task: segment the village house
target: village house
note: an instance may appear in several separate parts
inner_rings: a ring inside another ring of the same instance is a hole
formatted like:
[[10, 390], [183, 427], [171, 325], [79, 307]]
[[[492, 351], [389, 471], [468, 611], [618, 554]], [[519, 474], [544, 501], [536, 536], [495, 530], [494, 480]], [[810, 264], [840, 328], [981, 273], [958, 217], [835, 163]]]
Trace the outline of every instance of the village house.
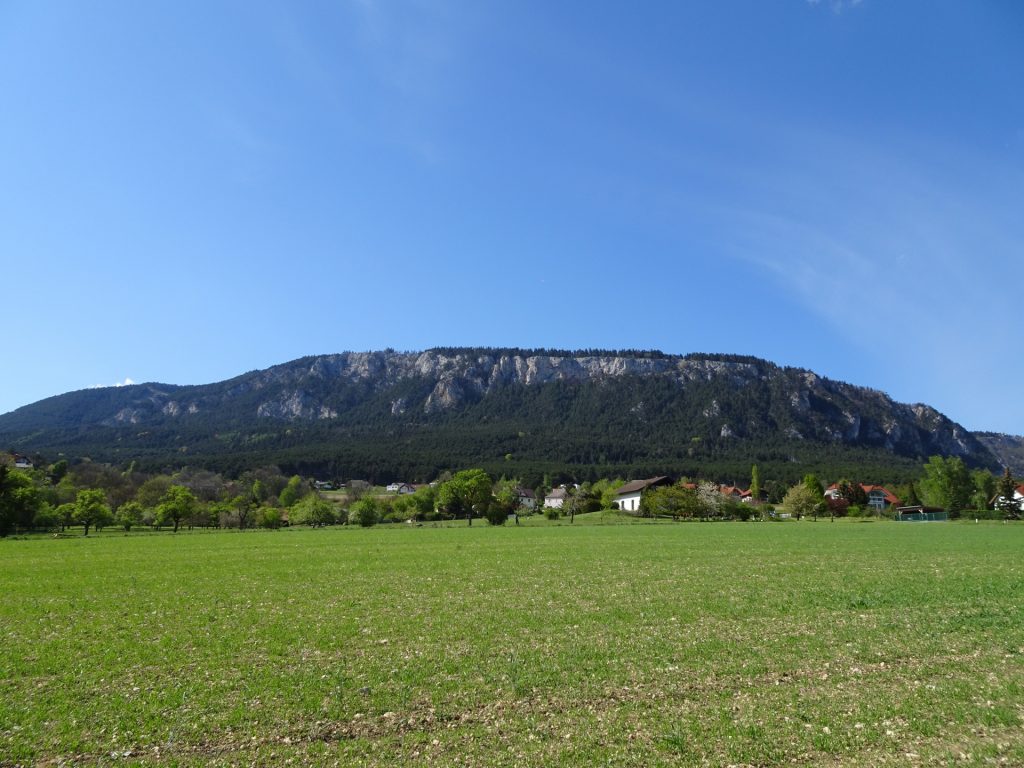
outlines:
[[520, 487], [517, 489], [519, 508], [526, 509], [531, 511], [536, 508], [536, 496], [533, 490]]
[[615, 506], [622, 511], [633, 512], [639, 511], [642, 494], [650, 488], [668, 483], [668, 478], [663, 476], [648, 479], [631, 481], [615, 491]]
[[[1018, 510], [1024, 511], [1024, 483], [1015, 488], [1013, 496], [1013, 500]], [[999, 495], [990, 500], [990, 506], [996, 509], [1002, 509], [1004, 501], [1003, 496]]]
[[401, 482], [396, 483], [392, 483], [386, 486], [386, 491], [390, 493], [395, 493], [401, 495], [407, 495], [415, 492], [415, 488], [412, 484]]
[[749, 490], [738, 488], [740, 487], [723, 485], [718, 489], [722, 495], [729, 499], [742, 502], [749, 502], [753, 499], [751, 493]]
[[[891, 507], [900, 505], [901, 500], [885, 487], [878, 485], [870, 485], [861, 483], [860, 486], [863, 490], [867, 498], [867, 506], [876, 512], [880, 513]], [[824, 491], [825, 498], [835, 500], [840, 498], [838, 484], [834, 483]]]
[[545, 496], [543, 504], [544, 507], [549, 508], [561, 509], [563, 507], [567, 494], [565, 486], [553, 489]]

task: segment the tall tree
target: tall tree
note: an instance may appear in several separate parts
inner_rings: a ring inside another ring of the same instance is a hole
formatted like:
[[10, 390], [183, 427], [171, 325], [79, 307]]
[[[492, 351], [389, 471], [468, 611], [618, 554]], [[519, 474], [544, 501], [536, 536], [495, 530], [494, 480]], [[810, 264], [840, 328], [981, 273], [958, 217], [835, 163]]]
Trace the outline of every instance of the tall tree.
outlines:
[[912, 480], [908, 485], [905, 500], [905, 504], [908, 506], [917, 506], [922, 504], [915, 484]]
[[34, 518], [43, 503], [39, 490], [28, 473], [12, 469], [0, 463], [0, 537], [5, 537], [20, 527], [27, 528], [33, 525]]
[[824, 502], [823, 485], [816, 475], [812, 474], [806, 474], [801, 482], [815, 500], [815, 504], [810, 511], [816, 522], [818, 514], [824, 511]]
[[823, 497], [823, 485], [817, 476], [813, 472], [805, 475], [802, 482], [816, 497]]
[[1007, 467], [999, 481], [998, 486], [997, 508], [1005, 515], [1010, 515], [1020, 513], [1021, 509], [1021, 503], [1015, 498], [1016, 485], [1009, 468]]
[[974, 488], [971, 498], [971, 505], [974, 510], [988, 509], [993, 499], [997, 494], [997, 489], [1006, 476], [998, 481], [988, 469], [976, 469], [970, 473]]
[[926, 505], [944, 508], [954, 516], [968, 507], [974, 486], [970, 473], [962, 459], [958, 457], [950, 457], [932, 456], [924, 466], [924, 475], [919, 484], [919, 491]]
[[761, 482], [760, 471], [758, 465], [754, 464], [751, 469], [750, 493], [751, 497], [754, 502], [761, 502]]
[[300, 476], [294, 475], [289, 479], [287, 484], [279, 495], [279, 502], [282, 507], [290, 508], [308, 492], [308, 487], [305, 486]]

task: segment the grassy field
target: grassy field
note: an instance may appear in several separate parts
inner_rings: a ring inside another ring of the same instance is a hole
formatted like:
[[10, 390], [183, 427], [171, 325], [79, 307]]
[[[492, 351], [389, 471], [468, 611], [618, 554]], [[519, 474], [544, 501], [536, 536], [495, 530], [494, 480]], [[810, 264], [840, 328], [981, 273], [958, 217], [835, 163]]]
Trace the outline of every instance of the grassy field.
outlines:
[[1024, 765], [1024, 526], [1018, 524], [764, 523], [592, 525], [581, 519], [575, 525], [295, 530], [0, 540], [0, 765], [594, 765], [823, 766]]

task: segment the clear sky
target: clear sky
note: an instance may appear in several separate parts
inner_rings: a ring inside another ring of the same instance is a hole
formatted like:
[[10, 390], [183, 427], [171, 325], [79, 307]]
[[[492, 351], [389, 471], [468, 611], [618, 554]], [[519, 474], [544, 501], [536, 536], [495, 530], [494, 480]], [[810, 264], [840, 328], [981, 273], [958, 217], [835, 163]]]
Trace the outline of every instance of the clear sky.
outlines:
[[516, 0], [150, 1], [0, 0], [0, 304], [5, 322], [0, 413], [64, 391], [118, 382], [208, 383], [312, 353], [451, 345], [635, 348], [751, 354], [885, 391], [899, 401], [929, 403], [967, 427], [1024, 434], [1024, 4], [1014, 0], [730, 0], [643, 2]]

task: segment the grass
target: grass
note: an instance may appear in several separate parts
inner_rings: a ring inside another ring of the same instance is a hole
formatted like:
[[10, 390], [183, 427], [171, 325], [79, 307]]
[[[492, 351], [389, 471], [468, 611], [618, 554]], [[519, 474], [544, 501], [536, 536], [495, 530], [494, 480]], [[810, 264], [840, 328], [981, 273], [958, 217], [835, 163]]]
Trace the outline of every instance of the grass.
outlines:
[[0, 765], [526, 765], [703, 766], [1024, 765], [1024, 526], [993, 524], [610, 524], [607, 514], [575, 524], [352, 529], [9, 540], [0, 544]]

